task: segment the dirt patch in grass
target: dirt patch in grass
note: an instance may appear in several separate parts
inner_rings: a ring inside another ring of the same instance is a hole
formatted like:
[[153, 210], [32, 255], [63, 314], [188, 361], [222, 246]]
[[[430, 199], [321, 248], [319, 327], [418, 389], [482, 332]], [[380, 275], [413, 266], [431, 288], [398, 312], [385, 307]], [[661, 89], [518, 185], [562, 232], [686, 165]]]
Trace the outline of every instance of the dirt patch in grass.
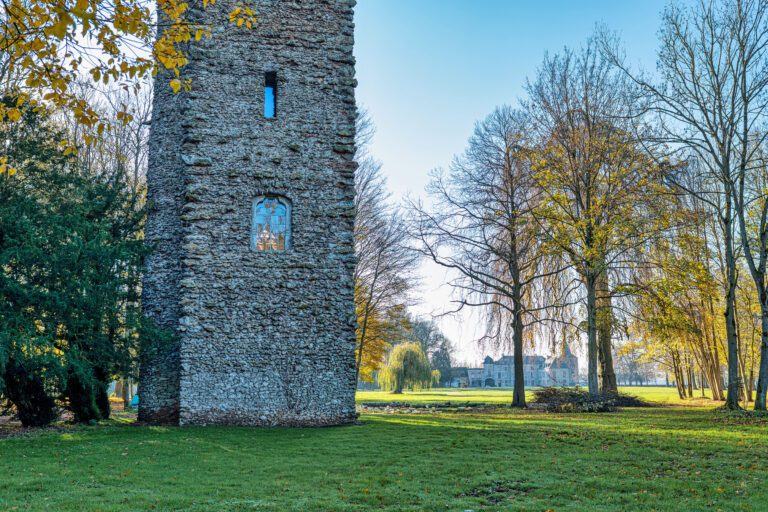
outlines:
[[[81, 426], [74, 424], [72, 415], [68, 410], [61, 413], [58, 421], [46, 427], [24, 427], [18, 419], [13, 415], [0, 415], [0, 440], [10, 438], [51, 432], [60, 433], [70, 432]], [[112, 411], [110, 419], [103, 422], [101, 424], [115, 424], [125, 425], [136, 424], [137, 414], [133, 409], [128, 411]]]
[[513, 500], [518, 497], [523, 497], [538, 487], [526, 481], [497, 480], [489, 483], [484, 484], [474, 487], [469, 490], [459, 494], [457, 497], [466, 497], [483, 498], [484, 504], [490, 506], [497, 505], [505, 501]]
[[52, 425], [45, 427], [24, 427], [14, 416], [0, 416], [0, 440], [15, 437], [51, 432], [65, 432], [71, 429], [70, 425], [58, 422]]

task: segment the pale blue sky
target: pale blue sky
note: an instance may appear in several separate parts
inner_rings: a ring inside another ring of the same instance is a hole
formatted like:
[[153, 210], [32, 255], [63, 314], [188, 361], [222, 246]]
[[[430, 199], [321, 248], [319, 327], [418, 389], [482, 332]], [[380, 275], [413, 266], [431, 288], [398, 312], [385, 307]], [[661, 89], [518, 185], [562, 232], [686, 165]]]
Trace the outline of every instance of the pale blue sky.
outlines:
[[[603, 23], [619, 33], [625, 45], [630, 62], [648, 69], [654, 69], [658, 29], [665, 0], [537, 0], [359, 0], [356, 10], [357, 99], [369, 111], [377, 127], [371, 153], [382, 162], [391, 190], [399, 197], [409, 192], [416, 196], [422, 195], [430, 169], [448, 165], [453, 156], [462, 151], [475, 123], [501, 104], [515, 104], [523, 94], [526, 78], [533, 77], [546, 52], [556, 53], [565, 46], [578, 47], [592, 34], [597, 23]], [[471, 317], [441, 321], [442, 327], [459, 346], [461, 358], [478, 363], [481, 355], [472, 342], [478, 332]], [[426, 267], [421, 312], [441, 311], [448, 306], [449, 291], [439, 286], [445, 277], [439, 269]]]

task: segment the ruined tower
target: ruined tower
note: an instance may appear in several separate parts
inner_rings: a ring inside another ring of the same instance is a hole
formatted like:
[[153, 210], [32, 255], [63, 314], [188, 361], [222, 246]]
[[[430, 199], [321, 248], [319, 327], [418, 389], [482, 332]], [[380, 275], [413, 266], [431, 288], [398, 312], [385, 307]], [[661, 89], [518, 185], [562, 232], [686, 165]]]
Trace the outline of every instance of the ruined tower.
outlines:
[[155, 424], [318, 425], [344, 424], [354, 420], [354, 380], [355, 316], [353, 290], [354, 140], [356, 110], [354, 97], [353, 18], [354, 0], [251, 0], [258, 21], [253, 29], [237, 28], [227, 20], [233, 3], [220, 0], [212, 8], [192, 7], [192, 18], [213, 26], [212, 36], [190, 47], [184, 72], [192, 81], [192, 91], [174, 94], [161, 77], [156, 87], [150, 143], [147, 241], [153, 249], [146, 265], [143, 295], [144, 313], [173, 336], [169, 341], [143, 354], [140, 375], [140, 420]]

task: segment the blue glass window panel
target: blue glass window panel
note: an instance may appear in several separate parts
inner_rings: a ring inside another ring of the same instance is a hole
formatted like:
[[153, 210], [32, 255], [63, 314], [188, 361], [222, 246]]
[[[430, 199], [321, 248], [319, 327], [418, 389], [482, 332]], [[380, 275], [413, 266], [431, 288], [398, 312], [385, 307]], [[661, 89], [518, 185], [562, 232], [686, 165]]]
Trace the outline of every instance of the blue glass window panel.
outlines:
[[266, 86], [264, 93], [264, 114], [265, 118], [276, 118], [276, 103], [275, 88], [270, 86]]

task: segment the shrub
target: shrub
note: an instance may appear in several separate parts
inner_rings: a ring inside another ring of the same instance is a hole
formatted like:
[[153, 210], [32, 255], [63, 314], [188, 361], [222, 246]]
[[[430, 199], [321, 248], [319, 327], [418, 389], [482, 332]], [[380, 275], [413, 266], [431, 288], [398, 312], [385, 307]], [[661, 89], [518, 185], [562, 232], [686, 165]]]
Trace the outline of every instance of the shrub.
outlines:
[[50, 373], [50, 368], [35, 365], [40, 360], [31, 359], [20, 361], [12, 358], [5, 367], [2, 377], [6, 398], [15, 406], [16, 414], [24, 427], [38, 427], [48, 425], [58, 418], [59, 412], [46, 379], [46, 373]]
[[571, 388], [564, 388], [546, 387], [534, 392], [534, 403], [542, 405], [545, 410], [549, 412], [613, 412], [619, 407], [648, 407], [648, 403], [635, 396], [620, 394], [605, 394], [594, 396], [577, 387]]
[[632, 395], [621, 393], [616, 393], [608, 395], [614, 400], [616, 407], [650, 407], [653, 405], [639, 397]]

